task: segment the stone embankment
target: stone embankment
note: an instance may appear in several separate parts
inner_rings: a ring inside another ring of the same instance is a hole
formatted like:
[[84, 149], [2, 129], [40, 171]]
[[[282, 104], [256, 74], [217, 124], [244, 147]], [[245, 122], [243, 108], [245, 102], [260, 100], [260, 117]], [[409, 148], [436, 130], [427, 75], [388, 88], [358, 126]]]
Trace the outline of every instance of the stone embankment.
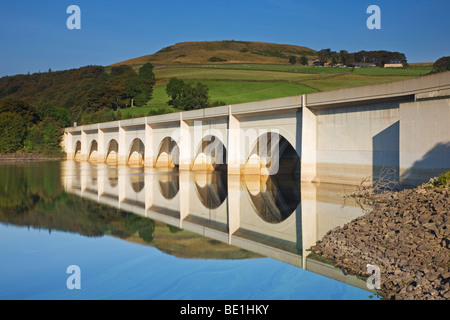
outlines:
[[314, 252], [332, 261], [346, 273], [359, 275], [368, 277], [366, 264], [374, 265], [380, 268], [381, 276], [381, 288], [377, 291], [384, 299], [413, 300], [436, 299], [450, 299], [450, 225], [449, 221], [450, 209], [450, 188], [429, 188], [422, 186], [414, 189], [410, 189], [379, 195], [375, 198], [376, 204], [372, 211], [348, 223], [342, 227], [338, 227], [328, 232], [321, 241], [311, 248]]
[[34, 153], [16, 152], [18, 153], [12, 153], [0, 154], [0, 163], [22, 162], [43, 161], [51, 161], [62, 160], [66, 158], [63, 156], [50, 156]]

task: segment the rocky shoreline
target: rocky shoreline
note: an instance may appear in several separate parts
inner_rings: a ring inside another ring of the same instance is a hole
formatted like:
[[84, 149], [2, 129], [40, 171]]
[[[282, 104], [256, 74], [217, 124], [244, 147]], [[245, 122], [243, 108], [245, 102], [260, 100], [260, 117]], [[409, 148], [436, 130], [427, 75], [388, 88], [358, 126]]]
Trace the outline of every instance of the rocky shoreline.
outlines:
[[18, 153], [14, 153], [0, 154], [0, 163], [22, 162], [44, 161], [58, 161], [63, 160], [66, 158], [63, 156], [50, 156], [34, 153], [16, 152]]
[[376, 266], [380, 269], [381, 277], [381, 288], [376, 292], [387, 300], [418, 300], [439, 299], [446, 300], [450, 299], [450, 225], [449, 221], [450, 209], [450, 188], [430, 188], [424, 185], [414, 189], [410, 189], [373, 196], [376, 203], [372, 211], [342, 226], [330, 231], [310, 249], [323, 257], [330, 260], [346, 273], [368, 277], [367, 264]]

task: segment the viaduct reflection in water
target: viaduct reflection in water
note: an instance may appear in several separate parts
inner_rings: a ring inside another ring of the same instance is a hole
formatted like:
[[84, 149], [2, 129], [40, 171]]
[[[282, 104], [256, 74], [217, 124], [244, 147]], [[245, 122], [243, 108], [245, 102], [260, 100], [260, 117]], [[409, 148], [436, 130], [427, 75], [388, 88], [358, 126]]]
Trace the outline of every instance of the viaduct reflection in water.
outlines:
[[328, 231], [338, 225], [342, 225], [362, 214], [362, 208], [348, 203], [343, 207], [343, 194], [347, 192], [343, 186], [303, 184], [295, 175], [262, 176], [258, 175], [227, 175], [227, 171], [207, 171], [203, 172], [179, 171], [175, 168], [160, 169], [143, 167], [115, 166], [85, 162], [65, 161], [62, 165], [63, 184], [66, 191], [86, 198], [146, 217], [251, 251], [266, 256], [338, 279], [343, 276], [335, 268], [313, 258], [307, 250]]

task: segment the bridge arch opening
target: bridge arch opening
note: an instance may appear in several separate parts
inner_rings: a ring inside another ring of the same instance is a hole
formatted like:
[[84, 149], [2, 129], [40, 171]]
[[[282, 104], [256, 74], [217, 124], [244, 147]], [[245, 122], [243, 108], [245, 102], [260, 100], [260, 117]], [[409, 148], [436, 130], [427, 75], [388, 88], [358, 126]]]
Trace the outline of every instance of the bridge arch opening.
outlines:
[[287, 139], [278, 133], [274, 132], [268, 132], [259, 136], [255, 145], [248, 156], [244, 170], [244, 174], [276, 175], [275, 174], [291, 174], [300, 175], [300, 157], [295, 148], [291, 145]]
[[88, 161], [97, 161], [98, 149], [98, 144], [96, 140], [93, 140], [90, 147], [88, 157]]
[[117, 164], [118, 162], [118, 144], [116, 140], [114, 139], [112, 139], [108, 144], [106, 157], [105, 162], [108, 164]]
[[179, 153], [180, 155], [179, 147], [175, 140], [170, 137], [165, 137], [160, 144], [159, 149], [154, 166], [158, 168], [173, 168], [178, 167], [179, 163]]
[[75, 145], [74, 156], [74, 160], [81, 160], [81, 141], [77, 141]]
[[217, 137], [213, 135], [208, 135], [203, 138], [200, 144], [197, 149], [192, 167], [192, 170], [212, 171], [214, 170], [223, 171], [227, 171], [227, 154], [226, 149], [222, 141]]
[[140, 165], [140, 166], [144, 165], [145, 153], [145, 148], [144, 144], [141, 139], [137, 138], [135, 138], [132, 142], [130, 147], [129, 156], [127, 162], [127, 164], [132, 165]]
[[259, 137], [247, 160], [244, 178], [246, 187], [253, 207], [258, 216], [266, 222], [274, 224], [279, 223], [283, 221], [293, 214], [300, 204], [301, 197], [300, 190], [300, 158], [297, 152], [287, 139], [278, 133], [268, 132]]

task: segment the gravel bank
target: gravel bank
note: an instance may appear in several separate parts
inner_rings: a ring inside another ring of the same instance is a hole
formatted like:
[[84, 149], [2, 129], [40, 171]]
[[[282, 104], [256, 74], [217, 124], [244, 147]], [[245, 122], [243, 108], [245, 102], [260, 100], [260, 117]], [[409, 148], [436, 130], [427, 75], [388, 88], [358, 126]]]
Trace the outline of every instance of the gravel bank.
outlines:
[[39, 154], [33, 153], [23, 153], [19, 152], [17, 153], [0, 154], [0, 163], [22, 162], [43, 161], [54, 161], [65, 160], [64, 156], [59, 156], [51, 157]]
[[381, 274], [381, 287], [378, 291], [384, 299], [410, 300], [441, 299], [445, 300], [450, 299], [450, 226], [449, 220], [450, 208], [449, 189], [438, 188], [428, 189], [422, 186], [414, 189], [410, 189], [378, 196], [375, 208], [369, 213], [360, 217], [341, 227], [336, 228], [328, 232], [321, 241], [317, 242], [311, 249], [318, 254], [334, 262], [337, 266], [342, 268], [346, 273], [367, 276], [367, 264], [379, 266]]

